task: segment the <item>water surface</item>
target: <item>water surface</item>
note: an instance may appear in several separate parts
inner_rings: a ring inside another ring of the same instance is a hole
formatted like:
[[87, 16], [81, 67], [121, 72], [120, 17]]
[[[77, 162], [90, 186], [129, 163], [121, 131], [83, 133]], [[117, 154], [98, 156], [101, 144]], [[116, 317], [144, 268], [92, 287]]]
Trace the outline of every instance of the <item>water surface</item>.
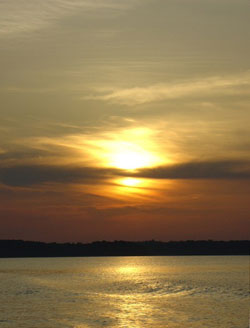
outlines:
[[133, 257], [57, 258], [17, 259], [0, 259], [0, 328], [90, 328], [105, 327], [128, 328], [190, 328], [248, 328], [249, 297], [249, 258], [245, 256], [199, 256], [173, 257]]

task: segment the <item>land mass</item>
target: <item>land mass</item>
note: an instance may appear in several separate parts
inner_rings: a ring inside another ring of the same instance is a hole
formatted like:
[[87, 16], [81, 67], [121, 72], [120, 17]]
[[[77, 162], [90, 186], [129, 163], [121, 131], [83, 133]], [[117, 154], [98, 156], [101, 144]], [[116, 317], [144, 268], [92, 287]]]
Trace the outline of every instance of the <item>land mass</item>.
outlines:
[[100, 256], [162, 256], [185, 255], [249, 255], [250, 245], [250, 241], [248, 240], [219, 241], [207, 240], [195, 241], [191, 240], [185, 241], [173, 241], [165, 242], [150, 240], [152, 241], [140, 241], [136, 242], [128, 241], [98, 241], [90, 243], [49, 243], [32, 241], [14, 240], [0, 240], [0, 257], [4, 258], [15, 257], [77, 257]]

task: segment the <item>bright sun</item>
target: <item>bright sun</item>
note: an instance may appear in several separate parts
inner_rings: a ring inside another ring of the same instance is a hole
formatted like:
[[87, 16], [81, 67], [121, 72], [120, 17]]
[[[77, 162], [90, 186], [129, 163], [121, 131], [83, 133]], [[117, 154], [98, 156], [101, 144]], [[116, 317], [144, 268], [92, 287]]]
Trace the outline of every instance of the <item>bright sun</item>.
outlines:
[[121, 148], [120, 152], [113, 154], [112, 163], [112, 165], [118, 168], [128, 170], [132, 170], [148, 166], [151, 164], [152, 160], [150, 155], [145, 152], [139, 152], [127, 150], [122, 151], [122, 149]]
[[99, 158], [103, 165], [124, 170], [130, 170], [132, 171], [141, 168], [159, 166], [164, 161], [154, 140], [154, 135], [151, 130], [144, 128], [133, 128], [135, 129], [123, 130], [113, 135], [108, 135], [103, 137], [103, 140], [93, 140], [91, 143], [97, 148], [93, 147], [93, 153], [97, 154], [97, 158]]

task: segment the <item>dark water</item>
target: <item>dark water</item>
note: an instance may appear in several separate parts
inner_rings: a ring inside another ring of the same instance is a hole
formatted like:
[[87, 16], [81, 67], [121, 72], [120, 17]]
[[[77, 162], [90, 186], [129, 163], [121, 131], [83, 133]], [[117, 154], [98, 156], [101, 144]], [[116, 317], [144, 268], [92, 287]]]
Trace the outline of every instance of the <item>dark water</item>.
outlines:
[[64, 327], [79, 328], [102, 327], [133, 328], [152, 328], [156, 327], [165, 328], [247, 328], [249, 318], [249, 258], [245, 256], [236, 256], [198, 257], [118, 257], [96, 258], [55, 258], [27, 259], [0, 259], [0, 328], [45, 328]]

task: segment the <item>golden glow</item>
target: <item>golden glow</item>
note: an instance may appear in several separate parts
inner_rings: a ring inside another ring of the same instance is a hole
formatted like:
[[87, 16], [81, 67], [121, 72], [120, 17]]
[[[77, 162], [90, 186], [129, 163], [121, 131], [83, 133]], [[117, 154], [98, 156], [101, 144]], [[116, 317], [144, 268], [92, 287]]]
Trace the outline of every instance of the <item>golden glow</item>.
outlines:
[[[159, 190], [163, 182], [153, 179], [149, 179], [133, 177], [137, 172], [135, 171], [142, 168], [155, 167], [171, 162], [170, 155], [166, 156], [166, 152], [163, 151], [159, 142], [157, 129], [142, 127], [144, 128], [117, 129], [106, 133], [102, 133], [85, 139], [81, 134], [77, 139], [70, 139], [70, 144], [76, 144], [86, 156], [82, 156], [85, 161], [84, 165], [100, 167], [120, 169], [127, 171], [121, 173], [117, 170], [111, 171], [110, 176], [99, 184], [88, 184], [87, 186], [89, 191], [100, 196], [109, 197], [117, 207], [117, 202], [121, 201], [129, 204], [154, 203], [159, 201]], [[98, 204], [99, 207], [105, 206], [102, 204]]]
[[[80, 193], [86, 193], [86, 187], [90, 194], [101, 196], [96, 198], [95, 205], [97, 209], [102, 209], [111, 207], [109, 202], [107, 206], [107, 199], [109, 199], [113, 207], [119, 208], [120, 206], [124, 207], [126, 203], [129, 206], [134, 205], [134, 206], [147, 204], [151, 206], [159, 206], [160, 202], [166, 204], [172, 202], [176, 202], [177, 198], [173, 193], [174, 190], [183, 188], [183, 184], [172, 180], [162, 180], [127, 177], [121, 178], [112, 178], [103, 182], [103, 184], [72, 184], [72, 192], [76, 191]], [[186, 199], [186, 194], [182, 196], [182, 200]], [[179, 195], [177, 199], [181, 199]]]
[[139, 187], [140, 183], [141, 185], [141, 180], [136, 178], [121, 178], [123, 179], [119, 179], [119, 183], [122, 185], [129, 187]]

